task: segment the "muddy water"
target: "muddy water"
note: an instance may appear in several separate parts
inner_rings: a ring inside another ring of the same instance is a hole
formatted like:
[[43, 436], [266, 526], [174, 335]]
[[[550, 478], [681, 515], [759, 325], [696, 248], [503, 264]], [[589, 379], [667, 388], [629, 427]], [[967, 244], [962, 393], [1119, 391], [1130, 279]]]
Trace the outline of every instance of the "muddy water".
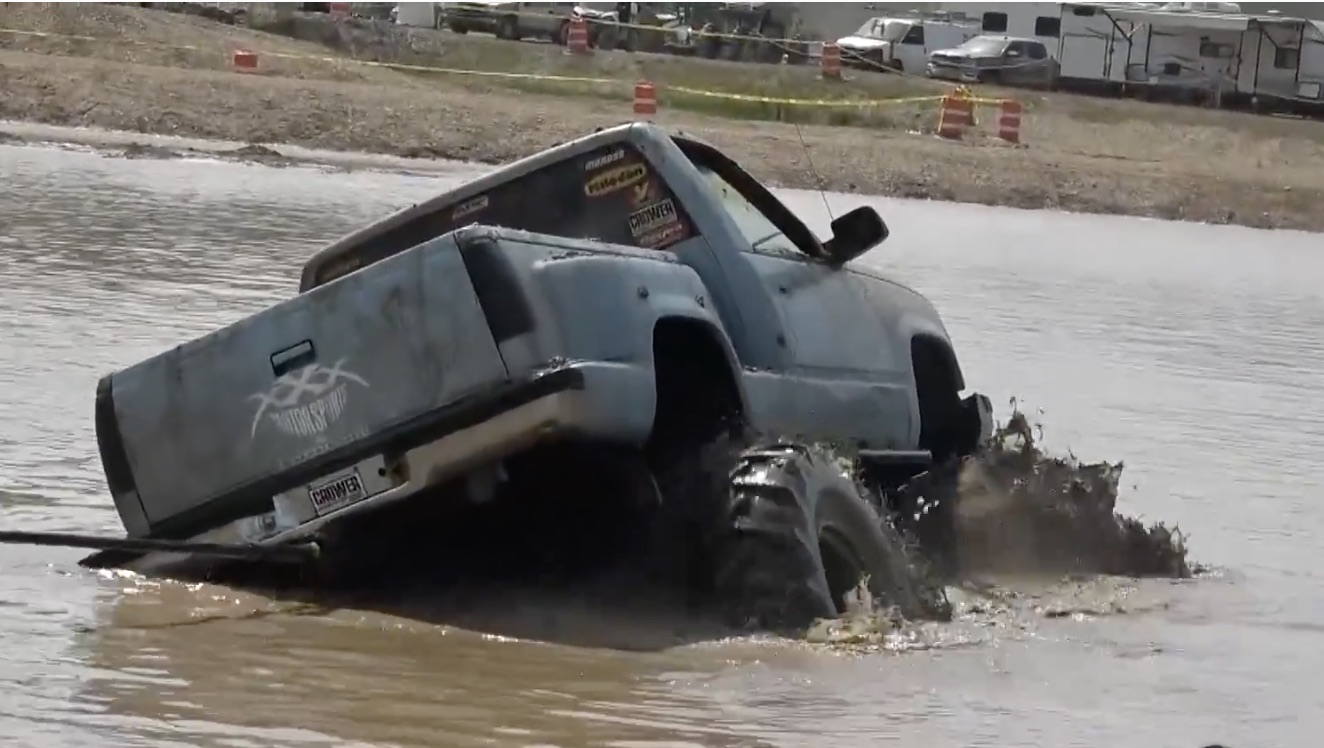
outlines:
[[[1324, 254], [1319, 236], [877, 200], [895, 238], [869, 259], [929, 294], [942, 308], [973, 383], [1004, 404], [1013, 394], [1044, 414], [1049, 444], [1088, 457], [1126, 459], [1124, 510], [1180, 523], [1213, 575], [1194, 581], [1046, 580], [958, 593], [959, 621], [904, 631], [879, 652], [831, 649], [766, 639], [686, 643], [704, 634], [641, 605], [607, 613], [588, 600], [478, 599], [457, 607], [415, 600], [386, 610], [320, 609], [204, 586], [151, 582], [78, 570], [76, 551], [0, 547], [0, 737], [8, 744], [35, 746], [865, 746], [890, 737], [914, 746], [1304, 745], [1324, 727], [1324, 702], [1315, 679], [1324, 661], [1324, 601], [1319, 594], [1324, 524], [1317, 456], [1324, 453], [1324, 410], [1315, 391], [1324, 381]], [[0, 528], [118, 532], [118, 522], [103, 489], [92, 430], [91, 396], [98, 375], [256, 310], [294, 288], [297, 264], [322, 241], [441, 188], [436, 178], [181, 161], [117, 160], [80, 152], [0, 148]], [[789, 194], [796, 207], [822, 226], [826, 214], [818, 195]]]

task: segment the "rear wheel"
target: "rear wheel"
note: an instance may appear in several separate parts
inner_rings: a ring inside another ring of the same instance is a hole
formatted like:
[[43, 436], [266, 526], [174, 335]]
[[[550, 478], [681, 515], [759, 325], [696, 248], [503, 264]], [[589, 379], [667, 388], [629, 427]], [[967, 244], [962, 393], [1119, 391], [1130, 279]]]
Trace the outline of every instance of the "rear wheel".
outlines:
[[801, 628], [820, 617], [830, 617], [844, 612], [846, 596], [866, 577], [870, 593], [881, 603], [896, 606], [905, 617], [947, 617], [951, 614], [940, 588], [925, 593], [909, 565], [901, 535], [881, 517], [851, 479], [824, 456], [799, 445], [781, 444], [745, 452], [736, 462], [724, 507], [724, 522], [714, 543], [714, 587], [719, 600], [740, 624], [760, 628]]

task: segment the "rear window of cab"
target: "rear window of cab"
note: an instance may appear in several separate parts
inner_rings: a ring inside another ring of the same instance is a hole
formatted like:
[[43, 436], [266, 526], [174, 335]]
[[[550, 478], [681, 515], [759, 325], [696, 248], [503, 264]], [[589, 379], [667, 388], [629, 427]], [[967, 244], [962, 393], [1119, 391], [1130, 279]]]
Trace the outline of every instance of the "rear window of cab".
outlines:
[[618, 142], [535, 171], [395, 228], [331, 261], [317, 273], [316, 286], [459, 228], [477, 223], [577, 239], [586, 239], [641, 248], [664, 249], [693, 236], [693, 224], [660, 176], [655, 174], [644, 157], [631, 145]]

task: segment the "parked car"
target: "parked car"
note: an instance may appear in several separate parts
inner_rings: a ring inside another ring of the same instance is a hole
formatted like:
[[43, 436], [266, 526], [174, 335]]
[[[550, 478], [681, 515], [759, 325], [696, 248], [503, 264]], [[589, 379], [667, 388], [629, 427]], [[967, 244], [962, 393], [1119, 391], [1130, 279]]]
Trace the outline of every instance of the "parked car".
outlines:
[[1032, 39], [1007, 36], [982, 35], [972, 38], [956, 48], [936, 51], [929, 55], [927, 73], [929, 77], [965, 82], [992, 83], [1029, 87], [1054, 88], [1058, 79], [1059, 65], [1042, 42]]
[[491, 33], [501, 39], [514, 40], [541, 38], [564, 44], [567, 38], [570, 19], [580, 15], [589, 21], [590, 42], [594, 42], [606, 26], [615, 26], [615, 13], [611, 11], [600, 11], [579, 6], [575, 3], [547, 3], [505, 2], [498, 0], [475, 0], [468, 2], [448, 3], [445, 9], [445, 24], [452, 31], [463, 34], [473, 31]]

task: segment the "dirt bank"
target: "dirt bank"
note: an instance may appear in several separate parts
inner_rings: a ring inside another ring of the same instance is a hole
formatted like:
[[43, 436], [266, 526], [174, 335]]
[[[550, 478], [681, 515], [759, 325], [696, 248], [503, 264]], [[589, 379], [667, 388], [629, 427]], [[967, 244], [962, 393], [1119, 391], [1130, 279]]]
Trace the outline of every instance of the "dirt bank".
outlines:
[[[0, 10], [0, 29], [55, 32], [46, 37], [0, 32], [0, 118], [64, 125], [497, 163], [522, 156], [598, 127], [630, 119], [627, 103], [573, 89], [557, 93], [517, 91], [492, 81], [452, 76], [419, 76], [332, 58], [324, 47], [187, 17], [115, 6], [12, 4]], [[951, 143], [900, 129], [788, 125], [667, 109], [658, 120], [702, 135], [729, 151], [760, 177], [782, 186], [830, 189], [1010, 206], [1128, 214], [1258, 226], [1324, 230], [1324, 214], [1316, 209], [1324, 195], [1324, 128], [1316, 123], [1061, 96], [1039, 97], [1026, 123], [1023, 148]], [[230, 72], [228, 53], [239, 46], [265, 53], [261, 76]], [[554, 63], [557, 50], [539, 45], [510, 44], [522, 56], [540, 56], [539, 71]], [[640, 63], [624, 54], [599, 56], [592, 64], [598, 73], [618, 61], [628, 77]], [[452, 47], [498, 42], [456, 38]], [[750, 66], [728, 66], [748, 77]]]

